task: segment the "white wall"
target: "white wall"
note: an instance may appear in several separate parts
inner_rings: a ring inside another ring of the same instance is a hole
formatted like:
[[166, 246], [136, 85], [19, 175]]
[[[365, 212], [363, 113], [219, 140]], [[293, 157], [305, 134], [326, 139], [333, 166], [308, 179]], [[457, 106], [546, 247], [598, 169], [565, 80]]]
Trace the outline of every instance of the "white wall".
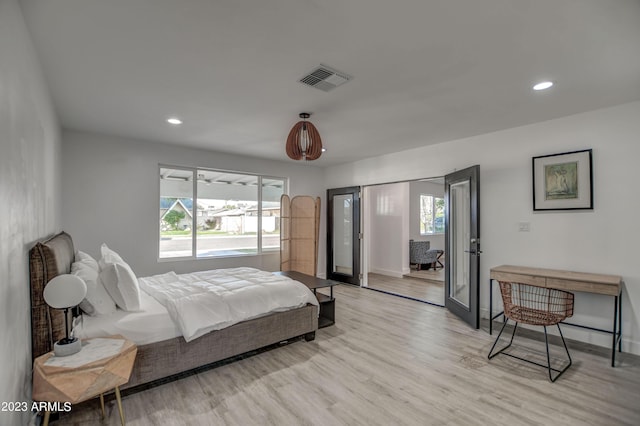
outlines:
[[373, 186], [365, 188], [366, 207], [369, 211], [370, 224], [367, 228], [371, 230], [365, 238], [365, 242], [368, 246], [369, 262], [369, 272], [398, 277], [409, 272], [408, 253], [409, 227], [409, 212], [407, 208], [409, 204], [409, 182]]
[[[640, 234], [640, 191], [637, 186], [640, 179], [640, 142], [640, 101], [521, 127], [392, 154], [325, 169], [326, 187], [362, 185], [443, 175], [479, 163], [481, 170], [481, 233], [483, 253], [481, 263], [481, 308], [488, 308], [488, 281], [490, 268], [502, 264], [512, 264], [622, 275], [625, 281], [623, 299], [623, 349], [640, 355], [640, 272], [635, 238]], [[594, 211], [534, 213], [532, 209], [531, 157], [575, 150], [593, 148]], [[576, 322], [611, 329], [613, 300], [607, 297], [576, 293]], [[571, 337], [605, 346], [610, 346], [610, 336], [565, 326], [566, 334]], [[518, 232], [518, 222], [531, 222], [531, 232]]]
[[445, 245], [444, 234], [424, 235], [420, 235], [420, 195], [425, 194], [434, 196], [444, 198], [444, 185], [439, 183], [424, 181], [412, 181], [410, 184], [410, 198], [409, 209], [410, 231], [410, 238], [419, 241], [430, 241], [430, 248], [444, 250]]
[[[60, 160], [60, 141], [59, 128], [46, 85], [17, 0], [1, 0], [0, 6], [0, 198], [2, 205], [0, 212], [0, 310], [2, 319], [0, 327], [0, 402], [29, 402], [31, 398], [31, 344], [28, 251], [36, 241], [56, 232], [59, 228]], [[12, 412], [0, 411], [0, 425], [22, 425], [29, 423], [30, 412]]]
[[322, 200], [322, 217], [321, 221], [318, 271], [325, 272], [325, 225], [326, 209], [322, 170], [309, 164], [272, 161], [208, 151], [82, 132], [63, 131], [62, 224], [65, 230], [71, 233], [78, 248], [99, 258], [99, 245], [104, 242], [123, 256], [139, 276], [144, 276], [173, 270], [179, 273], [201, 270], [244, 265], [270, 270], [279, 270], [279, 252], [257, 256], [158, 262], [158, 212], [159, 194], [158, 163], [162, 164], [220, 169], [261, 174], [289, 178], [290, 195], [320, 196]]

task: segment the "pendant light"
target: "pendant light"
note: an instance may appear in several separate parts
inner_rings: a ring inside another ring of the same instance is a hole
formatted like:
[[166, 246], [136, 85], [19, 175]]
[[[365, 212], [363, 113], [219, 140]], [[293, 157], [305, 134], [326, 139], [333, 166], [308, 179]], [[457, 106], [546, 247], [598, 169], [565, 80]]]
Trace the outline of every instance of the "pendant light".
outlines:
[[309, 161], [318, 159], [322, 153], [322, 142], [318, 131], [314, 125], [306, 120], [310, 117], [311, 113], [300, 113], [299, 116], [303, 120], [296, 123], [291, 130], [286, 141], [286, 153], [291, 159], [298, 160], [305, 160]]

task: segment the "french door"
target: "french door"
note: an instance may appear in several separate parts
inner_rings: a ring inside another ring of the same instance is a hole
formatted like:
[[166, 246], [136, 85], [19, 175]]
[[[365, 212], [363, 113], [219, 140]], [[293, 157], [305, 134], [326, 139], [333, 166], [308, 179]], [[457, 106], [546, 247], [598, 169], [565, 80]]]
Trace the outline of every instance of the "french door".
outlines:
[[479, 328], [479, 277], [480, 255], [479, 214], [479, 166], [476, 165], [466, 169], [455, 172], [445, 176], [445, 307], [476, 329]]
[[327, 190], [327, 278], [333, 280], [360, 286], [360, 187], [348, 187]]

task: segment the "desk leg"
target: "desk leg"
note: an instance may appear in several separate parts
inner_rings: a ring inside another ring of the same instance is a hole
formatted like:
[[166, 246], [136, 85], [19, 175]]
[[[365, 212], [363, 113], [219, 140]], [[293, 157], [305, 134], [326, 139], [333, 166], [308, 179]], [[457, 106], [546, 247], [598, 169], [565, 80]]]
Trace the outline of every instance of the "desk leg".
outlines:
[[44, 414], [43, 426], [48, 426], [51, 412], [47, 410]]
[[618, 335], [618, 323], [619, 301], [619, 296], [614, 296], [614, 310], [613, 333], [612, 351], [611, 360], [611, 367], [615, 367], [616, 340]]
[[621, 314], [622, 308], [622, 290], [621, 288], [620, 293], [618, 307], [618, 331], [619, 335], [618, 342], [618, 351], [621, 352], [622, 332], [622, 312]]
[[490, 294], [489, 301], [489, 332], [491, 336], [492, 334], [492, 325], [493, 321], [492, 306], [492, 298], [493, 300], [492, 293], [492, 287], [493, 279], [490, 278], [489, 283]]
[[116, 386], [115, 389], [116, 398], [118, 406], [120, 416], [121, 420], [121, 425], [124, 426], [125, 424], [125, 420], [122, 406], [121, 397], [120, 390], [119, 392], [119, 387]]

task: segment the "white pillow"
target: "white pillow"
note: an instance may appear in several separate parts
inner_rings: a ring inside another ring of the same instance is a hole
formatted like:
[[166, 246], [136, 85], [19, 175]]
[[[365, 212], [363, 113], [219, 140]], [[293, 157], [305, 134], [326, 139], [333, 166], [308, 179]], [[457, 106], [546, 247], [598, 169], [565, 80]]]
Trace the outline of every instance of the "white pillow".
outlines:
[[75, 262], [80, 262], [85, 264], [89, 266], [97, 272], [99, 272], [99, 266], [97, 261], [90, 255], [82, 251], [78, 250], [76, 254], [75, 255]]
[[100, 271], [104, 268], [106, 264], [115, 263], [122, 263], [126, 264], [126, 263], [119, 254], [112, 250], [104, 243], [101, 246], [101, 258], [99, 262]]
[[79, 306], [84, 312], [91, 316], [97, 316], [108, 315], [116, 311], [116, 305], [107, 292], [98, 278], [98, 273], [94, 268], [83, 261], [72, 263], [71, 273], [84, 280], [87, 287], [87, 294]]
[[118, 307], [126, 311], [140, 311], [140, 292], [137, 279], [129, 265], [124, 262], [121, 263], [106, 263], [99, 274], [99, 278], [106, 290]]

